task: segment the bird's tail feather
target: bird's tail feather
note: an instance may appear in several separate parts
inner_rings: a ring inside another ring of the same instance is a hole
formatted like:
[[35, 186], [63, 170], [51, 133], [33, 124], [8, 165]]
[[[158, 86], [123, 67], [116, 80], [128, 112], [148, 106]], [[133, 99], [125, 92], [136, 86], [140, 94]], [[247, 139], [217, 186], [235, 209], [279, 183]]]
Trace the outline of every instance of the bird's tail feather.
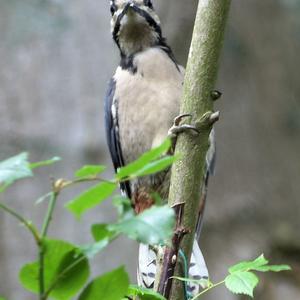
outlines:
[[[197, 241], [194, 240], [193, 248], [192, 252], [188, 278], [195, 280], [199, 280], [200, 282], [200, 284], [193, 282], [188, 282], [187, 287], [187, 292], [194, 296], [199, 293], [202, 289], [206, 287], [206, 281], [209, 276], [205, 261]], [[137, 274], [138, 284], [141, 286], [148, 288], [153, 288], [154, 284], [155, 277], [156, 271], [156, 254], [149, 246], [141, 244], [139, 250], [139, 261]], [[204, 279], [203, 282], [200, 281], [202, 279]]]

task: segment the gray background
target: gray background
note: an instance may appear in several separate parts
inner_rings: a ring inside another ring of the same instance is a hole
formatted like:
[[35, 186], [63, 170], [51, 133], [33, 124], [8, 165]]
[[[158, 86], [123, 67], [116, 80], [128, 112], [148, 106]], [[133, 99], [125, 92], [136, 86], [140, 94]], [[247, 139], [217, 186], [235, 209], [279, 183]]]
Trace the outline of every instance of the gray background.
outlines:
[[[263, 252], [276, 263], [284, 262], [292, 265], [295, 272], [265, 276], [256, 293], [256, 299], [273, 300], [285, 298], [295, 300], [300, 298], [300, 221], [299, 217], [300, 171], [300, 85], [298, 72], [300, 68], [300, 5], [298, 0], [233, 0], [217, 88], [224, 92], [223, 99], [216, 104], [221, 113], [221, 120], [216, 126], [218, 146], [217, 172], [211, 182], [202, 243], [202, 249], [206, 256], [212, 279], [216, 281], [222, 279], [228, 266], [239, 260], [253, 258]], [[0, 198], [40, 225], [46, 204], [34, 206], [35, 199], [49, 191], [51, 175], [58, 177], [70, 177], [77, 168], [84, 164], [102, 163], [110, 165], [103, 129], [103, 97], [107, 83], [118, 62], [118, 52], [110, 37], [108, 0], [0, 0], [0, 160], [27, 150], [33, 162], [57, 155], [63, 158], [62, 162], [47, 169], [39, 170], [35, 179], [22, 181]], [[24, 263], [35, 259], [36, 252], [30, 235], [10, 217], [0, 212], [0, 294], [11, 300], [35, 299], [18, 285], [18, 270]], [[179, 61], [185, 65], [197, 0], [153, 0], [162, 21], [163, 30]], [[109, 201], [84, 217], [80, 224], [63, 208], [63, 204], [74, 195], [74, 191], [66, 191], [61, 197], [50, 232], [51, 236], [63, 238], [78, 244], [90, 242], [89, 227], [94, 222], [114, 220], [115, 214]], [[135, 243], [122, 238], [111, 245], [95, 259], [94, 274], [102, 273], [125, 263], [133, 281], [135, 277], [137, 247]], [[220, 287], [202, 299], [244, 299], [230, 294]]]

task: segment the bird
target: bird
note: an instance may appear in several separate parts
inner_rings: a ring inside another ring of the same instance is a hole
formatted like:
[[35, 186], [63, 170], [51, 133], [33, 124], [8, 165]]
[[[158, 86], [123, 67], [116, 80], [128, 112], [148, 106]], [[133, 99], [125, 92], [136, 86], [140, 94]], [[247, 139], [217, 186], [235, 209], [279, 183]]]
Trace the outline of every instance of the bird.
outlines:
[[[104, 103], [106, 136], [108, 146], [115, 171], [137, 159], [144, 153], [159, 145], [169, 136], [176, 140], [176, 135], [183, 130], [195, 129], [190, 125], [184, 125], [180, 123], [187, 115], [179, 115], [181, 97], [183, 92], [184, 68], [178, 64], [170, 47], [163, 36], [159, 18], [151, 0], [110, 0], [112, 38], [120, 51], [120, 62], [114, 74], [109, 83]], [[135, 211], [138, 214], [151, 207], [155, 201], [153, 194], [157, 194], [163, 199], [167, 199], [170, 183], [170, 168], [156, 174], [120, 183], [121, 192], [127, 196], [131, 201]], [[137, 280], [139, 284], [148, 288], [153, 288], [156, 270], [156, 253], [147, 245], [140, 245]], [[195, 279], [208, 279], [208, 271], [197, 241], [200, 234], [203, 216], [203, 210], [200, 211], [190, 264], [189, 276]], [[210, 146], [206, 156], [206, 168], [203, 174], [205, 183], [202, 188], [202, 197], [205, 201], [209, 175], [213, 172], [215, 161], [215, 152], [214, 131], [212, 130], [210, 136]], [[196, 295], [202, 287], [193, 283], [188, 283], [189, 293]]]

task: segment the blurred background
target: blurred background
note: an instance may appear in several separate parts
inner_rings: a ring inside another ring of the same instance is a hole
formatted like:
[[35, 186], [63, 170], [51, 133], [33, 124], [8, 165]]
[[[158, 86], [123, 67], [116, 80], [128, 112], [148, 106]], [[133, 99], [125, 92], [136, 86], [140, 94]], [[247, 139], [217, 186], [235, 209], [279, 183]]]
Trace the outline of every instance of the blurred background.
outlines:
[[[223, 98], [216, 105], [222, 116], [216, 127], [218, 146], [217, 171], [210, 183], [209, 199], [203, 231], [202, 247], [213, 281], [221, 280], [226, 273], [227, 267], [240, 260], [253, 258], [263, 253], [275, 263], [288, 263], [294, 268], [294, 272], [266, 275], [256, 292], [256, 299], [267, 300], [287, 299], [300, 300], [300, 83], [299, 79], [300, 61], [300, 2], [296, 0], [253, 0], [243, 1], [233, 0], [221, 64], [217, 88], [223, 92]], [[91, 0], [0, 0], [0, 160], [24, 151], [29, 151], [31, 161], [43, 160], [55, 156], [63, 157], [63, 161], [49, 168], [39, 170], [35, 179], [22, 181], [0, 198], [40, 225], [46, 204], [34, 205], [35, 200], [50, 190], [50, 176], [70, 178], [74, 171], [84, 164], [105, 164], [110, 166], [108, 177], [113, 174], [104, 137], [103, 98], [108, 81], [118, 63], [118, 52], [110, 37], [110, 24], [109, 1]], [[0, 211], [0, 294], [11, 300], [30, 300], [34, 297], [22, 289], [18, 282], [18, 271], [22, 264], [35, 259], [36, 250], [29, 234], [10, 217]], [[161, 19], [164, 33], [173, 49], [178, 60], [185, 66], [191, 35], [197, 0], [153, 0]], [[108, 201], [92, 212], [85, 215], [80, 224], [63, 208], [63, 204], [75, 194], [67, 190], [61, 197], [50, 232], [52, 236], [63, 238], [78, 244], [91, 242], [89, 228], [92, 223], [113, 220], [116, 214]], [[102, 273], [125, 263], [134, 283], [136, 266], [137, 244], [124, 238], [117, 241], [95, 259], [94, 274]], [[230, 300], [245, 298], [231, 295], [222, 287], [202, 298]]]

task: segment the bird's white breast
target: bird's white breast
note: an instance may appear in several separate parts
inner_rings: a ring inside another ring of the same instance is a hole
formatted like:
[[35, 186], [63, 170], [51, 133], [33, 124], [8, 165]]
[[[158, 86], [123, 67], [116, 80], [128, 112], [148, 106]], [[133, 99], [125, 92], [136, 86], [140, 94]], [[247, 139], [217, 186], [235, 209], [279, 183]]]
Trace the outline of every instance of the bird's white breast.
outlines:
[[150, 48], [136, 55], [133, 60], [133, 64], [137, 71], [135, 74], [119, 67], [114, 76], [116, 83], [116, 87], [114, 99], [117, 106], [120, 140], [125, 164], [135, 159], [150, 148], [159, 144], [166, 138], [168, 130], [172, 125], [173, 120], [179, 113], [179, 105], [182, 92], [183, 76], [183, 72], [178, 70], [175, 64], [165, 52], [159, 48]]

